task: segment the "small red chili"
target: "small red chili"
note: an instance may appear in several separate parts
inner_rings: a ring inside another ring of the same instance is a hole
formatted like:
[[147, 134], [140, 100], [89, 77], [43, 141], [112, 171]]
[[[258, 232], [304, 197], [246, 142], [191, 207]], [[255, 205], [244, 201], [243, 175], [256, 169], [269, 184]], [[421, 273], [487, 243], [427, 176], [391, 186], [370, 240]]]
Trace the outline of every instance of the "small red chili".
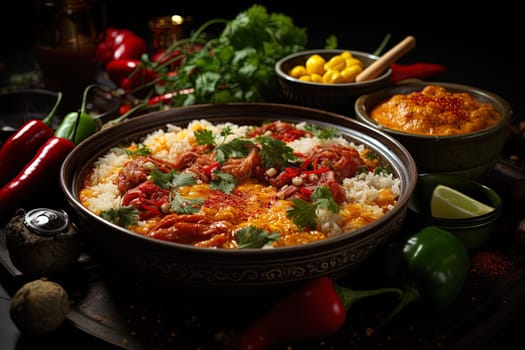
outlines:
[[404, 294], [396, 287], [357, 291], [335, 284], [331, 278], [322, 276], [308, 281], [300, 288], [280, 299], [268, 310], [251, 324], [240, 336], [238, 344], [238, 350], [262, 350], [277, 345], [317, 338], [334, 334], [344, 325], [347, 317], [347, 311], [354, 303], [363, 298], [388, 293], [395, 293], [400, 297]]
[[61, 101], [62, 93], [58, 93], [57, 101], [49, 114], [43, 119], [32, 119], [27, 121], [5, 141], [0, 149], [0, 186], [3, 186], [11, 180], [24, 166], [31, 159], [42, 144], [54, 134], [53, 129], [51, 127], [51, 123], [57, 109]]
[[403, 80], [410, 79], [427, 79], [435, 75], [446, 73], [447, 69], [444, 65], [440, 64], [421, 62], [416, 63], [404, 65], [395, 63], [391, 64], [392, 74], [391, 79], [392, 83], [396, 83]]
[[75, 146], [72, 141], [61, 137], [52, 136], [41, 146], [33, 157], [17, 175], [0, 190], [0, 219], [10, 214], [28, 198], [32, 194], [48, 186], [58, 179], [61, 165], [64, 160], [69, 153]]

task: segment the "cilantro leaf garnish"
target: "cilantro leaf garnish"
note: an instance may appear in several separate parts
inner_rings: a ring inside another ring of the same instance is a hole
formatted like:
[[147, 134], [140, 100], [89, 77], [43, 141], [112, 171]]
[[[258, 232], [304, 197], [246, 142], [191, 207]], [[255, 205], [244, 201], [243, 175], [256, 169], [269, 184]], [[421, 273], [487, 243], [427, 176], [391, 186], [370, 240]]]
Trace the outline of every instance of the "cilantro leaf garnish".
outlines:
[[166, 173], [162, 172], [158, 168], [154, 168], [150, 173], [151, 179], [156, 185], [164, 189], [168, 189], [173, 188], [192, 185], [196, 183], [196, 176], [193, 174], [180, 172], [178, 171], [172, 170]]
[[216, 158], [218, 162], [222, 164], [229, 158], [242, 158], [248, 156], [249, 153], [253, 146], [252, 142], [248, 140], [240, 138], [235, 138], [230, 142], [221, 144], [216, 147]]
[[267, 244], [276, 241], [280, 239], [280, 235], [278, 232], [274, 232], [270, 233], [260, 228], [253, 226], [249, 226], [240, 229], [235, 232], [235, 238], [237, 242], [239, 248], [261, 248]]
[[100, 212], [100, 217], [113, 223], [119, 226], [126, 228], [131, 225], [133, 225], [137, 222], [138, 218], [138, 211], [135, 207], [131, 206], [122, 206], [117, 209], [113, 208], [106, 211]]
[[177, 192], [172, 192], [170, 195], [170, 208], [175, 212], [179, 214], [190, 214], [198, 212], [202, 203], [204, 203], [204, 198], [186, 198], [182, 196]]
[[328, 127], [320, 128], [319, 126], [312, 124], [308, 123], [304, 126], [305, 130], [306, 130], [311, 132], [320, 139], [329, 139], [339, 137], [341, 134], [340, 130], [337, 129], [332, 127]]
[[391, 174], [393, 172], [391, 166], [388, 165], [384, 167], [376, 167], [374, 170], [374, 174], [380, 174], [382, 173], [387, 174]]
[[335, 201], [330, 190], [327, 186], [320, 186], [311, 194], [310, 199], [313, 201], [310, 203], [298, 198], [293, 198], [291, 199], [293, 206], [287, 209], [287, 216], [293, 219], [294, 224], [299, 227], [316, 228], [317, 224], [317, 208], [327, 209], [332, 212], [336, 213], [340, 211], [340, 206]]
[[293, 206], [287, 209], [287, 216], [293, 219], [294, 224], [299, 227], [315, 228], [317, 223], [316, 222], [317, 217], [316, 214], [317, 207], [314, 203], [310, 203], [298, 198], [293, 198], [291, 199]]
[[210, 183], [211, 188], [228, 194], [232, 192], [236, 184], [236, 180], [234, 176], [226, 172], [219, 170], [213, 170], [213, 179]]
[[198, 145], [205, 145], [210, 144], [215, 145], [215, 142], [213, 134], [211, 130], [207, 129], [199, 129], [194, 131], [194, 136]]
[[293, 152], [292, 148], [286, 145], [283, 141], [279, 140], [266, 136], [259, 136], [254, 139], [262, 146], [259, 153], [265, 167], [278, 167], [284, 164], [288, 161], [295, 161], [297, 158]]
[[146, 156], [150, 154], [151, 154], [151, 152], [147, 147], [147, 146], [143, 144], [139, 144], [137, 149], [133, 150], [126, 149], [128, 150], [124, 151], [129, 155]]

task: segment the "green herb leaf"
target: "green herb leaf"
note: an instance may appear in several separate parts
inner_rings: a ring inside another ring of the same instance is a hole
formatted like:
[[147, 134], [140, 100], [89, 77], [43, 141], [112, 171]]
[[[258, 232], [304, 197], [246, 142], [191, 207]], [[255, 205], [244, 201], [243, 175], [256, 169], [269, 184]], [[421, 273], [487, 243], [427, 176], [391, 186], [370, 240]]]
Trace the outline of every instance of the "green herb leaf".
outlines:
[[236, 180], [234, 176], [226, 172], [219, 170], [213, 170], [213, 179], [210, 183], [211, 188], [228, 194], [232, 192], [236, 184]]
[[337, 129], [332, 127], [326, 127], [322, 128], [318, 126], [313, 124], [308, 123], [306, 124], [305, 125], [305, 130], [311, 132], [316, 136], [321, 139], [330, 139], [334, 138], [339, 137], [341, 136], [341, 132]]
[[387, 174], [391, 174], [393, 172], [391, 167], [392, 166], [388, 165], [384, 167], [376, 167], [374, 170], [374, 174], [380, 174], [382, 173]]
[[123, 206], [116, 209], [112, 208], [106, 211], [100, 212], [100, 217], [113, 223], [119, 226], [127, 228], [128, 226], [136, 224], [138, 217], [138, 211], [135, 207], [131, 206]]
[[294, 224], [299, 227], [311, 228], [315, 228], [317, 224], [317, 214], [316, 216], [317, 205], [313, 203], [309, 203], [301, 199], [297, 198], [292, 198], [291, 201], [294, 205], [287, 209], [287, 216], [293, 219]]
[[156, 185], [164, 189], [168, 189], [175, 188], [183, 186], [187, 186], [195, 184], [197, 180], [196, 175], [191, 173], [185, 173], [173, 170], [166, 173], [162, 172], [158, 168], [154, 168], [150, 173], [151, 179]]
[[332, 194], [328, 186], [318, 186], [315, 190], [310, 197], [316, 206], [320, 208], [327, 209], [334, 213], [338, 213], [341, 207], [337, 203], [333, 198]]
[[170, 207], [175, 213], [182, 214], [190, 214], [198, 212], [200, 210], [200, 206], [204, 203], [204, 198], [186, 198], [182, 196], [177, 192], [172, 192], [170, 195]]
[[295, 198], [291, 199], [293, 206], [287, 209], [287, 216], [293, 219], [293, 222], [299, 227], [316, 228], [317, 224], [317, 212], [318, 208], [328, 209], [330, 212], [339, 213], [340, 207], [334, 199], [328, 186], [318, 186], [309, 198], [313, 201], [309, 203], [301, 199]]
[[256, 141], [262, 146], [259, 153], [264, 166], [267, 167], [279, 167], [289, 161], [295, 161], [297, 158], [295, 154], [293, 153], [293, 149], [281, 141], [270, 137], [264, 136], [257, 136]]
[[235, 138], [230, 142], [221, 144], [216, 147], [216, 158], [218, 162], [222, 164], [229, 158], [243, 158], [247, 156], [250, 152], [253, 146], [252, 142], [248, 140], [240, 138]]
[[207, 129], [198, 129], [200, 130], [195, 130], [194, 133], [195, 138], [198, 145], [206, 145], [208, 144], [215, 145], [215, 142], [213, 134], [211, 130]]
[[266, 245], [272, 242], [276, 241], [280, 239], [280, 235], [278, 232], [274, 232], [270, 233], [260, 228], [253, 226], [247, 226], [247, 227], [237, 230], [235, 234], [235, 238], [237, 242], [239, 248], [261, 248]]
[[146, 156], [150, 154], [151, 154], [151, 152], [144, 144], [140, 144], [136, 150], [125, 150], [126, 154], [131, 155]]

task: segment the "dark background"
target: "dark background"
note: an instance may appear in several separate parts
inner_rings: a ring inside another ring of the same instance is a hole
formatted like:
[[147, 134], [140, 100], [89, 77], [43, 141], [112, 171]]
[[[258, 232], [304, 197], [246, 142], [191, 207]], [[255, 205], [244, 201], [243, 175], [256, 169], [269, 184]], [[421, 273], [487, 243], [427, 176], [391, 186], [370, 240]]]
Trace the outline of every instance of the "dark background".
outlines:
[[[387, 50], [408, 35], [414, 35], [417, 41], [415, 49], [402, 58], [399, 63], [431, 62], [445, 64], [449, 72], [440, 79], [471, 85], [489, 90], [506, 98], [515, 111], [515, 117], [522, 119], [523, 109], [520, 105], [523, 72], [521, 54], [525, 41], [519, 26], [524, 20], [516, 7], [503, 1], [491, 2], [485, 6], [478, 2], [467, 3], [459, 2], [390, 2], [364, 1], [356, 2], [316, 1], [312, 3], [300, 1], [206, 1], [190, 0], [186, 1], [160, 0], [137, 1], [115, 0], [90, 0], [98, 23], [131, 29], [148, 40], [152, 38], [147, 23], [152, 17], [175, 14], [192, 17], [193, 29], [210, 19], [217, 18], [232, 19], [240, 12], [247, 9], [255, 3], [265, 6], [269, 12], [280, 12], [293, 18], [296, 25], [307, 29], [310, 48], [324, 47], [325, 39], [332, 34], [337, 36], [340, 48], [369, 52], [374, 52], [388, 32], [392, 34]], [[32, 25], [37, 14], [33, 11], [35, 0], [9, 1], [11, 10], [3, 9], [0, 14], [0, 31], [2, 47], [0, 58], [5, 67], [4, 71], [20, 66], [26, 56], [19, 55], [32, 51], [34, 31], [40, 30]]]
[[[377, 48], [387, 33], [391, 33], [390, 47], [408, 35], [416, 36], [416, 48], [401, 59], [400, 63], [430, 62], [444, 64], [449, 72], [439, 78], [447, 81], [475, 86], [494, 92], [507, 100], [513, 108], [516, 119], [525, 120], [525, 114], [522, 101], [523, 89], [522, 53], [525, 43], [521, 28], [525, 19], [515, 5], [510, 5], [503, 1], [493, 2], [484, 5], [480, 2], [467, 3], [463, 2], [448, 3], [441, 1], [412, 3], [396, 1], [387, 2], [371, 1], [309, 1], [258, 1], [270, 12], [281, 12], [292, 17], [297, 25], [307, 29], [310, 48], [324, 47], [324, 41], [331, 33], [337, 36], [340, 48], [371, 52]], [[207, 1], [189, 0], [185, 1], [163, 0], [132, 1], [128, 0], [91, 0], [98, 20], [108, 26], [131, 29], [148, 40], [152, 38], [147, 23], [152, 17], [176, 14], [192, 17], [195, 28], [209, 19], [216, 18], [232, 19], [240, 12], [250, 7], [253, 2], [241, 1]], [[5, 85], [10, 74], [29, 69], [34, 64], [33, 49], [35, 32], [42, 28], [35, 28], [34, 23], [39, 14], [34, 12], [34, 0], [4, 1], [0, 14], [0, 81]], [[519, 324], [512, 328], [508, 329], [485, 348], [491, 349], [513, 340], [522, 341]], [[16, 343], [17, 333], [12, 325], [13, 332], [6, 336], [0, 333], [0, 340], [6, 344]], [[0, 316], [6, 317], [8, 299], [0, 297]], [[88, 339], [78, 338], [87, 343], [81, 348], [94, 348]], [[20, 341], [17, 348], [37, 348], [20, 346]], [[61, 339], [58, 344], [68, 340]]]

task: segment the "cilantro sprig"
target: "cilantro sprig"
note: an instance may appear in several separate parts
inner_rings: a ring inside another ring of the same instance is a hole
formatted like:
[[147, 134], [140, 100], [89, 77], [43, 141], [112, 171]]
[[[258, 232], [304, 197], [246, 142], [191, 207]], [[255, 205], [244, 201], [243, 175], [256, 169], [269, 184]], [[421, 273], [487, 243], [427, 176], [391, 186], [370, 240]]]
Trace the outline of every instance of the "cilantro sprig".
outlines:
[[293, 205], [287, 209], [287, 216], [293, 219], [294, 224], [300, 227], [315, 229], [317, 225], [317, 213], [318, 209], [327, 209], [334, 213], [339, 213], [340, 207], [334, 199], [330, 190], [327, 186], [318, 186], [310, 196], [311, 203], [298, 198], [291, 198]]
[[308, 123], [304, 126], [305, 130], [306, 130], [311, 132], [320, 139], [330, 139], [335, 138], [341, 136], [341, 131], [335, 128], [331, 127], [324, 127], [322, 128], [316, 125], [309, 123]]
[[247, 227], [240, 229], [235, 232], [235, 238], [237, 242], [238, 248], [261, 248], [266, 245], [270, 243], [274, 242], [280, 239], [280, 235], [278, 232], [274, 232], [270, 233], [260, 228], [253, 226], [247, 226]]
[[131, 206], [122, 206], [116, 209], [112, 208], [106, 211], [101, 212], [99, 216], [104, 219], [109, 221], [119, 226], [126, 228], [130, 226], [135, 224], [138, 220], [138, 211], [135, 207]]
[[201, 206], [204, 202], [204, 198], [186, 198], [181, 195], [175, 191], [170, 193], [170, 207], [173, 212], [180, 214], [190, 214], [195, 213], [199, 211]]
[[157, 168], [153, 168], [150, 174], [151, 180], [158, 186], [164, 189], [168, 189], [175, 188], [183, 186], [189, 186], [194, 184], [198, 181], [195, 174], [188, 173], [172, 170], [166, 173], [162, 172]]
[[[176, 95], [169, 103], [176, 107], [202, 103], [242, 102], [270, 101], [278, 99], [279, 90], [274, 65], [281, 58], [287, 55], [304, 49], [308, 41], [306, 28], [296, 26], [292, 18], [280, 13], [269, 13], [263, 5], [254, 4], [231, 20], [219, 19], [212, 19], [196, 29], [190, 37], [178, 40], [167, 49], [168, 53], [177, 50], [184, 52], [185, 58], [176, 76], [169, 76], [170, 65], [157, 63], [148, 57], [142, 57], [141, 61], [145, 68], [153, 69], [158, 77], [158, 83], [154, 87], [156, 94], [161, 95], [168, 92], [191, 89], [190, 93]], [[216, 37], [209, 39], [206, 32], [211, 26], [223, 25], [223, 31]], [[187, 47], [195, 44], [202, 45], [202, 50], [188, 51]], [[151, 89], [151, 84], [140, 87], [147, 90]], [[138, 95], [136, 90], [133, 95]]]

